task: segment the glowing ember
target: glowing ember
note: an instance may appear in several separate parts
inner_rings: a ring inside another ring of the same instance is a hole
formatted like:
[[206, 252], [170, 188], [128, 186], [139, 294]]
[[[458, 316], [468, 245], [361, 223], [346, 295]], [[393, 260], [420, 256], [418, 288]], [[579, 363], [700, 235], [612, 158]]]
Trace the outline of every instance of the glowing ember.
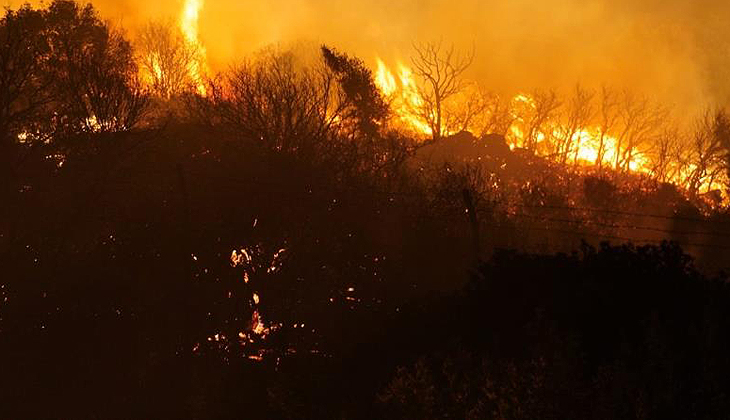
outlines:
[[258, 335], [262, 335], [266, 332], [266, 328], [263, 322], [263, 320], [258, 311], [259, 310], [255, 310], [252, 316], [251, 325], [251, 329], [254, 334]]

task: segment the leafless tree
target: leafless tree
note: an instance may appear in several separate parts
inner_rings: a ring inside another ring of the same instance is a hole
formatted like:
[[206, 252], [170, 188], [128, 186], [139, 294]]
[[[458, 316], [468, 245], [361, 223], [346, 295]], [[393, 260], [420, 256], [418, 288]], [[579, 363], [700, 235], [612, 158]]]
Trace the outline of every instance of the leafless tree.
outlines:
[[574, 153], [574, 162], [577, 163], [580, 145], [580, 131], [585, 128], [593, 117], [594, 110], [592, 102], [595, 93], [586, 89], [577, 84], [570, 99], [566, 111], [565, 121], [561, 124], [556, 137], [554, 148], [559, 160], [563, 164], [567, 163], [570, 154]]
[[67, 115], [73, 118], [73, 129], [88, 132], [115, 132], [124, 131], [134, 128], [143, 116], [148, 106], [148, 95], [138, 79], [138, 68], [133, 58], [132, 49], [120, 30], [107, 27], [105, 36], [90, 40], [89, 44], [95, 45], [94, 49], [86, 49], [83, 43], [74, 46], [78, 49], [72, 56], [62, 60], [68, 66], [60, 74], [58, 84], [65, 91], [63, 97], [71, 99], [66, 101], [68, 110]]
[[267, 51], [255, 58], [245, 61], [223, 76], [218, 86], [211, 86], [208, 93], [211, 113], [217, 113], [221, 123], [231, 128], [236, 135], [250, 141], [261, 143], [273, 149], [284, 151], [312, 152], [315, 145], [331, 137], [341, 123], [345, 104], [337, 105], [334, 75], [330, 72], [307, 68], [297, 68], [293, 54]]
[[364, 64], [355, 59], [328, 48], [322, 48], [322, 62], [313, 62], [307, 57], [274, 47], [263, 50], [224, 73], [207, 81], [205, 96], [185, 94], [184, 99], [190, 116], [229, 139], [274, 151], [293, 154], [306, 160], [325, 161], [333, 165], [333, 173], [343, 169], [349, 172], [376, 172], [383, 177], [403, 163], [413, 150], [414, 144], [396, 132], [383, 129], [389, 111]]
[[481, 124], [481, 129], [479, 133], [480, 137], [489, 134], [497, 134], [505, 136], [515, 120], [516, 115], [511, 111], [509, 101], [504, 99], [498, 94], [487, 91], [484, 95], [485, 109], [480, 120]]
[[702, 186], [707, 186], [709, 191], [717, 178], [722, 174], [725, 169], [723, 163], [723, 148], [719, 138], [716, 134], [716, 113], [708, 109], [696, 122], [691, 138], [691, 142], [689, 150], [689, 163], [684, 184], [690, 194], [694, 196], [700, 193]]
[[88, 74], [85, 99], [84, 103], [87, 117], [83, 121], [85, 131], [98, 132], [118, 132], [133, 129], [143, 118], [148, 108], [149, 102], [148, 92], [144, 87], [136, 74], [129, 74], [126, 78], [112, 77], [100, 69], [91, 69]]
[[675, 174], [673, 168], [677, 167], [672, 157], [676, 154], [676, 149], [679, 144], [680, 135], [679, 130], [675, 127], [667, 127], [657, 136], [655, 142], [651, 155], [651, 173], [654, 178], [660, 182], [668, 182]]
[[536, 151], [540, 134], [542, 134], [545, 138], [552, 137], [552, 133], [543, 133], [544, 129], [548, 123], [552, 121], [556, 116], [558, 110], [562, 104], [556, 92], [552, 90], [536, 90], [533, 94], [531, 99], [529, 115], [525, 117], [525, 121], [527, 129], [524, 133], [523, 146], [527, 149]]
[[620, 129], [617, 138], [615, 164], [615, 168], [621, 170], [629, 170], [632, 162], [636, 159], [637, 155], [642, 153], [642, 148], [650, 145], [652, 138], [656, 133], [667, 114], [666, 110], [657, 105], [651, 104], [647, 98], [637, 96], [631, 92], [625, 91], [619, 104], [619, 121]]
[[475, 82], [465, 87], [463, 91], [455, 95], [453, 101], [451, 101], [444, 106], [444, 121], [445, 131], [454, 133], [466, 130], [473, 130], [479, 126], [483, 126], [485, 123], [479, 120], [486, 118], [486, 112], [490, 104], [490, 99], [489, 94], [483, 91]]
[[191, 79], [191, 69], [200, 59], [198, 47], [190, 44], [177, 26], [170, 22], [150, 22], [140, 30], [137, 43], [140, 64], [145, 75], [156, 94], [161, 97], [168, 98], [188, 91], [198, 82]]
[[674, 126], [668, 126], [663, 129], [655, 138], [654, 144], [649, 155], [651, 164], [650, 170], [653, 177], [660, 182], [669, 182], [675, 179], [680, 170], [680, 165], [676, 158], [682, 153], [681, 149], [681, 142], [682, 134], [678, 128]]
[[714, 124], [714, 134], [719, 144], [722, 148], [721, 155], [721, 160], [725, 170], [724, 179], [725, 188], [727, 193], [730, 194], [730, 119], [725, 109], [721, 109], [716, 112]]
[[618, 98], [616, 92], [610, 88], [604, 85], [601, 89], [599, 99], [600, 103], [598, 111], [599, 128], [599, 134], [597, 140], [597, 154], [595, 163], [600, 169], [603, 165], [607, 151], [607, 147], [606, 142], [610, 134], [615, 127], [618, 120]]
[[444, 114], [446, 101], [463, 90], [467, 84], [462, 75], [472, 63], [474, 58], [474, 48], [465, 54], [457, 52], [453, 45], [446, 47], [441, 41], [422, 44], [414, 44], [415, 55], [411, 59], [415, 75], [419, 78], [418, 89], [419, 98], [421, 102], [414, 111], [431, 129], [433, 140], [438, 140], [445, 134], [446, 129]]

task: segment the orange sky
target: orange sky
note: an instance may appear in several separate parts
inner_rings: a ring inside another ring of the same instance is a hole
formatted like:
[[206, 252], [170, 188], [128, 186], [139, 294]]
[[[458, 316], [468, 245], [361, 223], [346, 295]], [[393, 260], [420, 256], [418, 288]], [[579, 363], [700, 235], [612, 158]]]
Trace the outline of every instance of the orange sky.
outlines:
[[[679, 107], [703, 107], [711, 102], [729, 103], [730, 31], [721, 18], [730, 15], [730, 1], [651, 0], [388, 0], [206, 0], [201, 16], [200, 31], [212, 68], [223, 68], [234, 59], [273, 43], [285, 45], [301, 41], [330, 44], [357, 55], [372, 65], [377, 55], [392, 65], [399, 59], [407, 62], [412, 41], [442, 39], [463, 46], [474, 44], [478, 54], [470, 75], [492, 89], [511, 91], [536, 87], [565, 88], [578, 82], [590, 85], [604, 83], [643, 91]], [[183, 0], [98, 0], [93, 2], [107, 19], [123, 26], [132, 34], [138, 25], [150, 19], [176, 18]], [[21, 2], [4, 0], [6, 5], [16, 6]]]

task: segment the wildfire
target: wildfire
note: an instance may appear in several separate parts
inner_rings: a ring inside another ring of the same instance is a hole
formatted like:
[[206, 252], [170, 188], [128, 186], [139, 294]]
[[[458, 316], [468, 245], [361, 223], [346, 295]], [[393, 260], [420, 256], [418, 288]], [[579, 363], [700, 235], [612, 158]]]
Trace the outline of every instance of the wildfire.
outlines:
[[197, 83], [198, 92], [202, 95], [206, 95], [205, 87], [203, 83], [203, 77], [205, 73], [206, 54], [206, 50], [199, 39], [199, 32], [198, 28], [199, 16], [204, 4], [204, 0], [186, 0], [181, 13], [179, 21], [180, 28], [186, 40], [198, 53], [198, 59], [193, 61], [190, 67], [189, 71], [191, 79]]
[[[587, 126], [576, 130], [570, 139], [572, 147], [568, 154], [573, 157], [575, 163], [586, 165], [595, 165], [600, 161], [602, 165], [610, 166], [615, 163], [621, 152], [619, 148], [619, 142], [617, 138], [607, 133], [602, 134], [599, 127]], [[509, 129], [507, 139], [512, 149], [526, 143], [525, 134], [521, 127], [524, 122], [524, 114], [536, 108], [535, 100], [529, 95], [521, 93], [512, 98], [512, 108], [510, 112], [513, 122]], [[551, 122], [535, 135], [538, 145], [563, 137], [567, 130], [558, 122]], [[650, 160], [643, 154], [637, 152], [632, 156], [632, 160], [628, 164], [628, 169], [634, 172], [651, 173]]]
[[412, 70], [400, 62], [398, 66], [399, 70], [397, 80], [393, 73], [381, 59], [376, 58], [377, 70], [375, 76], [375, 83], [387, 99], [389, 99], [393, 110], [401, 124], [406, 128], [423, 135], [432, 135], [432, 130], [422, 118], [424, 108]]
[[[376, 58], [375, 83], [385, 97], [389, 99], [394, 113], [402, 126], [419, 134], [430, 136], [433, 132], [422, 117], [430, 111], [425, 110], [413, 72], [410, 68], [399, 62], [397, 76], [380, 58]], [[573, 148], [569, 154], [576, 163], [587, 165], [594, 164], [600, 159], [603, 164], [612, 165], [620, 152], [617, 146], [619, 142], [615, 137], [605, 134], [603, 136], [602, 157], [599, 145], [601, 136], [600, 130], [595, 127], [582, 127], [574, 133], [572, 138]], [[525, 113], [535, 108], [535, 100], [529, 95], [521, 93], [512, 97], [510, 113], [514, 122], [509, 128], [506, 138], [511, 148], [520, 147], [525, 144], [525, 134], [522, 128]], [[553, 122], [535, 134], [538, 144], [557, 138], [565, 131], [559, 123]], [[630, 171], [650, 173], [650, 163], [646, 156], [637, 153], [628, 164]], [[479, 132], [478, 127], [466, 127], [473, 132]]]

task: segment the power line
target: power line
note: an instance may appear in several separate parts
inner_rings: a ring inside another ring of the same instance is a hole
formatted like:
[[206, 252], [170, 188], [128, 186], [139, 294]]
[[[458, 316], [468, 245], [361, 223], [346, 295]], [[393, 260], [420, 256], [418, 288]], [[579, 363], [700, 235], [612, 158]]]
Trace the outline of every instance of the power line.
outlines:
[[626, 229], [645, 230], [666, 233], [672, 233], [682, 235], [701, 235], [716, 236], [730, 238], [730, 234], [723, 232], [695, 231], [688, 231], [670, 230], [646, 226], [628, 225], [612, 224], [604, 223], [588, 219], [583, 220], [579, 219], [564, 219], [547, 217], [543, 217], [521, 213], [506, 213], [510, 216], [528, 218], [536, 220], [542, 220], [566, 223], [587, 224], [614, 229]]
[[[522, 225], [520, 229], [536, 231], [544, 231], [554, 233], [559, 233], [573, 235], [579, 237], [593, 237], [618, 240], [635, 243], [660, 244], [664, 242], [674, 242], [680, 245], [688, 247], [710, 248], [717, 249], [730, 249], [730, 246], [714, 245], [680, 242], [675, 240], [671, 241], [664, 240], [650, 239], [630, 238], [616, 235], [596, 233], [597, 232], [587, 232], [558, 229], [551, 227], [546, 227], [526, 226]], [[488, 222], [483, 225], [499, 228], [506, 227], [502, 224], [488, 223]]]
[[[251, 190], [244, 191], [246, 194], [271, 195], [280, 193], [291, 194], [298, 194], [304, 196], [312, 196], [316, 194], [336, 194], [345, 191], [359, 197], [369, 198], [368, 194], [383, 195], [389, 197], [421, 197], [428, 196], [428, 192], [414, 191], [387, 191], [364, 187], [354, 187], [342, 185], [325, 192], [321, 188], [301, 190], [283, 187], [292, 185], [279, 182], [273, 182], [269, 179], [257, 179], [245, 178], [228, 175], [220, 175], [212, 177], [210, 173], [201, 173], [185, 169], [198, 179], [208, 178], [223, 179], [240, 184], [241, 181], [252, 182], [256, 185], [267, 185], [267, 191]], [[728, 223], [720, 221], [686, 217], [677, 215], [672, 216], [607, 209], [603, 209], [575, 206], [541, 205], [534, 205], [515, 203], [504, 200], [490, 200], [489, 204], [502, 204], [508, 207], [581, 211], [638, 217], [656, 218], [670, 221], [682, 220], [708, 223], [714, 225]], [[519, 217], [563, 223], [586, 224], [614, 229], [628, 229], [652, 231], [669, 234], [688, 235], [702, 235], [724, 237], [730, 237], [730, 233], [718, 231], [683, 231], [664, 229], [647, 226], [610, 224], [588, 219], [568, 219], [506, 212], [510, 216]], [[640, 240], [611, 235], [601, 235], [599, 236], [623, 240], [636, 241]], [[587, 233], [568, 232], [572, 234], [595, 235]], [[641, 240], [645, 242], [657, 242], [654, 240]], [[693, 244], [693, 246], [706, 246], [702, 244]], [[107, 186], [106, 190], [111, 190]]]
[[[720, 224], [724, 225], [730, 222], [716, 221], [704, 219], [684, 217], [677, 215], [671, 216], [606, 209], [600, 209], [576, 206], [533, 205], [509, 202], [505, 200], [493, 200], [487, 202], [493, 204], [504, 204], [508, 206], [522, 208], [551, 209], [577, 211], [582, 211], [639, 217], [655, 218], [672, 221], [680, 220], [701, 222], [715, 225]], [[730, 238], [730, 232], [714, 231], [684, 231], [664, 229], [646, 226], [609, 224], [591, 220], [548, 218], [523, 214], [506, 213], [519, 217], [530, 217], [557, 222], [590, 224], [615, 229], [629, 229], [644, 230], [685, 235], [703, 235], [725, 237]], [[399, 191], [395, 192], [342, 186], [347, 190], [363, 197], [368, 193], [390, 196], [423, 196], [425, 193]], [[253, 182], [261, 184], [275, 185], [278, 192], [297, 193], [297, 190], [281, 188], [281, 184], [258, 179]], [[322, 190], [299, 191], [299, 193], [310, 196]], [[243, 178], [226, 176], [221, 178], [243, 182]], [[334, 193], [339, 192], [333, 189], [325, 193]]]
[[[503, 204], [520, 207], [539, 208], [579, 211], [641, 217], [655, 218], [674, 221], [679, 220], [692, 221], [704, 223], [730, 225], [730, 222], [709, 220], [705, 218], [700, 218], [677, 215], [664, 215], [648, 213], [643, 213], [620, 210], [595, 208], [589, 207], [552, 205], [548, 204], [534, 205], [512, 203], [505, 200], [488, 200], [489, 203], [496, 204]], [[398, 196], [423, 196], [424, 192], [412, 191], [387, 191], [357, 187], [340, 186], [342, 190], [348, 190], [358, 192], [366, 192], [379, 195]], [[277, 183], [262, 179], [256, 179], [255, 182], [259, 184], [266, 184], [281, 187], [282, 183]], [[225, 176], [218, 177], [236, 181], [244, 181], [245, 179], [239, 177]], [[331, 191], [338, 191], [334, 189]], [[245, 181], [251, 181], [250, 179]]]
[[706, 219], [695, 218], [677, 215], [661, 215], [646, 213], [631, 212], [618, 210], [592, 208], [588, 207], [570, 206], [546, 205], [511, 204], [505, 201], [496, 200], [498, 201], [489, 201], [493, 203], [514, 205], [518, 207], [539, 208], [574, 210], [601, 213], [641, 217], [656, 218], [675, 221], [678, 220], [693, 221], [714, 224], [726, 224], [730, 225], [730, 222], [720, 221], [714, 221]]

